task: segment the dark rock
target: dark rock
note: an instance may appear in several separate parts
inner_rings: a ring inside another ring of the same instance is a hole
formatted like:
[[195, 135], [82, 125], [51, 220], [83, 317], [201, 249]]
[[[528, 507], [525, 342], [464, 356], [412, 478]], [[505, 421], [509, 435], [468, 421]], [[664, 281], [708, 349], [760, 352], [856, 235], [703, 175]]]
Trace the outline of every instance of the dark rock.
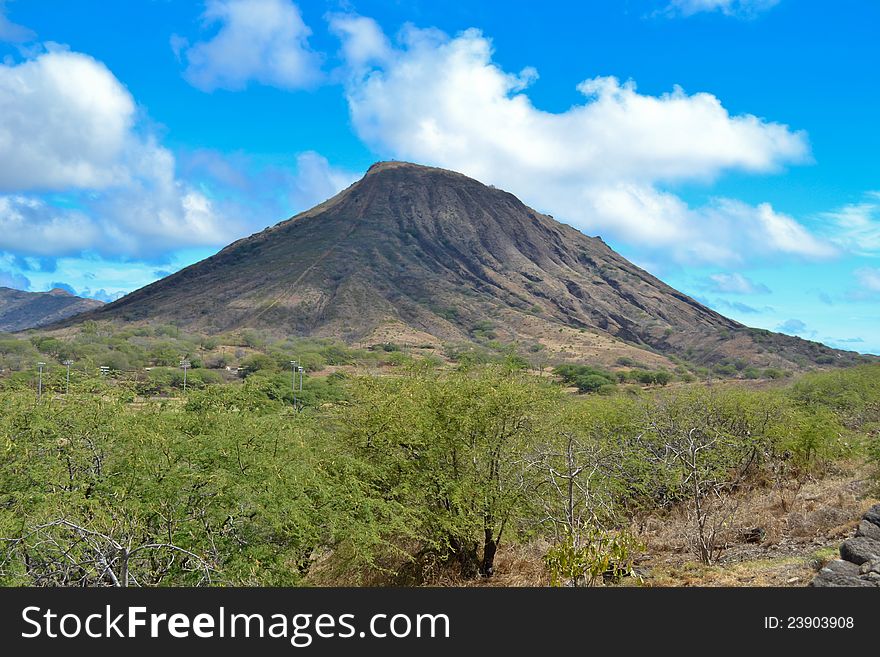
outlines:
[[857, 577], [860, 573], [860, 567], [857, 565], [848, 561], [840, 560], [834, 560], [825, 565], [822, 570], [826, 570], [833, 573], [846, 576]]
[[863, 536], [847, 539], [841, 546], [840, 553], [843, 559], [859, 565], [871, 560], [880, 559], [880, 541]]
[[875, 584], [867, 580], [861, 579], [858, 577], [848, 576], [835, 573], [827, 569], [823, 569], [812, 581], [810, 586], [815, 587], [875, 587]]
[[876, 559], [863, 563], [859, 568], [859, 574], [865, 575], [871, 573], [875, 573], [880, 575], [880, 559]]
[[862, 519], [856, 532], [856, 536], [862, 536], [874, 539], [875, 540], [880, 540], [880, 527], [867, 520]]
[[756, 527], [746, 530], [744, 530], [741, 535], [741, 539], [745, 542], [750, 543], [759, 543], [763, 541], [766, 535], [766, 530], [762, 527]]
[[878, 527], [880, 527], [880, 503], [873, 506], [864, 514], [863, 519], [869, 522]]

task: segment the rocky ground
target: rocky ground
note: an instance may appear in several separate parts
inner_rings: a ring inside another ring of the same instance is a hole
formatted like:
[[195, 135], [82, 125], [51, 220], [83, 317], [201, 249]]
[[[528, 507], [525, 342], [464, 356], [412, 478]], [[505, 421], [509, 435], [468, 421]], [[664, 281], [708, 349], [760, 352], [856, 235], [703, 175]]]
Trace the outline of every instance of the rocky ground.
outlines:
[[815, 587], [843, 587], [880, 586], [880, 503], [871, 507], [862, 517], [857, 528], [855, 537], [847, 539], [840, 547], [840, 558], [826, 563], [810, 584]]

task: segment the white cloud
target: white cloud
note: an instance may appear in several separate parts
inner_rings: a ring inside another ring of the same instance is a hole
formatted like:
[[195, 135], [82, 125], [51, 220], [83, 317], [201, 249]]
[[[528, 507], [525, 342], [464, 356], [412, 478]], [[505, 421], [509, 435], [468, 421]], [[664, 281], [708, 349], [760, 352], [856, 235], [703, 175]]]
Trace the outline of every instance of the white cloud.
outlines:
[[[251, 81], [288, 90], [311, 86], [320, 79], [320, 56], [309, 48], [308, 39], [311, 31], [304, 22], [297, 6], [289, 0], [208, 0], [202, 19], [207, 26], [220, 25], [219, 30], [210, 40], [197, 42], [182, 53], [188, 63], [184, 76], [195, 87], [204, 91], [219, 89], [241, 90]], [[172, 38], [172, 46], [179, 56], [185, 43], [179, 37]]]
[[754, 282], [738, 272], [732, 273], [722, 273], [714, 274], [709, 276], [709, 287], [712, 291], [720, 293], [728, 293], [745, 295], [766, 294], [770, 292], [769, 288], [763, 284]]
[[39, 198], [17, 195], [13, 196], [0, 196], [0, 249], [11, 251], [20, 254], [43, 256], [76, 252], [91, 248], [100, 239], [100, 231], [83, 211], [53, 207]]
[[[0, 217], [0, 247], [24, 255], [52, 256], [91, 250], [105, 254], [151, 257], [171, 248], [195, 245], [219, 245], [240, 235], [241, 226], [215, 210], [203, 193], [177, 178], [175, 156], [142, 131], [136, 120], [136, 104], [130, 93], [100, 61], [51, 44], [47, 51], [21, 63], [0, 66], [0, 193]], [[64, 202], [49, 202], [39, 195], [41, 191], [63, 192]]]
[[667, 6], [659, 12], [669, 16], [682, 16], [687, 17], [700, 13], [719, 12], [727, 16], [745, 17], [750, 18], [779, 4], [780, 0], [671, 0]]
[[750, 115], [730, 116], [717, 98], [704, 92], [688, 96], [679, 87], [660, 97], [639, 94], [631, 81], [623, 84], [613, 77], [592, 78], [577, 85], [587, 101], [560, 114], [537, 110], [522, 90], [535, 77], [533, 68], [517, 75], [505, 72], [492, 62], [491, 42], [476, 30], [467, 30], [454, 39], [440, 37], [436, 31], [405, 29], [402, 46], [386, 64], [352, 81], [348, 92], [353, 120], [359, 133], [370, 142], [416, 158], [429, 154], [446, 161], [466, 160], [485, 177], [495, 171], [497, 162], [509, 158], [523, 167], [560, 176], [641, 182], [710, 179], [729, 169], [759, 172], [775, 171], [786, 163], [804, 161], [809, 155], [805, 134], [792, 132], [784, 125], [766, 122]]
[[[756, 207], [759, 228], [752, 236], [752, 243], [758, 246], [758, 241], [764, 239], [769, 240], [768, 245], [770, 249], [783, 253], [792, 254], [815, 258], [825, 258], [837, 255], [837, 251], [834, 247], [815, 237], [803, 226], [791, 217], [775, 211], [769, 203], [761, 203]], [[752, 214], [754, 209], [741, 203], [729, 201], [728, 205], [732, 207], [740, 206], [745, 213]], [[749, 226], [743, 221], [743, 226], [748, 230]]]
[[392, 47], [387, 37], [375, 21], [366, 17], [349, 14], [335, 14], [330, 17], [329, 24], [331, 32], [342, 40], [342, 55], [349, 66], [360, 69], [364, 66], [374, 63], [387, 61], [392, 54]]
[[175, 181], [171, 187], [153, 186], [150, 191], [135, 186], [97, 197], [88, 208], [74, 209], [55, 206], [38, 197], [15, 195], [0, 196], [0, 249], [20, 254], [54, 257], [89, 252], [116, 257], [135, 257], [154, 258], [169, 250], [191, 246], [219, 246], [241, 235], [239, 227], [216, 216], [209, 201], [196, 191], [182, 192]]
[[130, 94], [103, 64], [86, 55], [54, 48], [35, 58], [16, 65], [0, 65], [0, 173], [0, 190], [58, 189], [72, 187], [99, 188], [124, 181], [127, 175], [123, 160], [130, 141], [136, 106]]
[[[824, 257], [834, 255], [834, 249], [813, 236], [795, 220], [764, 204], [753, 206], [728, 199], [715, 199], [705, 206], [694, 208], [659, 186], [669, 182], [710, 181], [727, 171], [776, 172], [787, 164], [809, 161], [810, 153], [805, 134], [751, 115], [731, 115], [716, 97], [707, 93], [686, 94], [680, 87], [659, 97], [639, 93], [633, 82], [620, 83], [615, 77], [594, 77], [578, 85], [586, 100], [562, 113], [542, 112], [523, 91], [536, 76], [534, 69], [509, 74], [492, 61], [492, 43], [477, 30], [468, 30], [451, 39], [437, 30], [421, 30], [410, 27], [402, 31], [399, 44], [364, 70], [363, 57], [355, 54], [346, 91], [356, 132], [379, 153], [456, 170], [512, 191], [541, 211], [548, 211], [586, 231], [623, 239], [627, 244], [682, 261], [739, 262], [752, 253]], [[336, 29], [343, 39], [343, 52], [349, 52], [350, 31]], [[360, 18], [359, 32], [367, 32], [366, 19]]]
[[865, 198], [862, 202], [846, 205], [832, 212], [824, 213], [821, 217], [830, 222], [825, 231], [830, 240], [845, 250], [856, 255], [865, 256], [875, 256], [880, 255], [880, 192], [873, 191], [865, 194]]
[[5, 0], [0, 0], [0, 42], [20, 43], [30, 41], [35, 38], [34, 32], [28, 28], [11, 22], [6, 16], [5, 4]]

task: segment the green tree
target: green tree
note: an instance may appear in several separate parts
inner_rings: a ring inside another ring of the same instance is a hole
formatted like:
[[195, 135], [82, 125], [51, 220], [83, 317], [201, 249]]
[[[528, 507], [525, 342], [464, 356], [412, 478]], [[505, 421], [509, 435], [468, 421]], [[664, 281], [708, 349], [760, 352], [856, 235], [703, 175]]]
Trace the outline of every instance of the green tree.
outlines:
[[353, 401], [344, 414], [347, 439], [355, 450], [384, 473], [382, 484], [390, 498], [405, 503], [418, 523], [418, 535], [431, 547], [458, 561], [463, 576], [492, 575], [497, 548], [512, 520], [518, 514], [530, 489], [525, 473], [525, 453], [559, 392], [534, 378], [500, 365], [442, 373], [424, 371], [399, 378], [358, 378], [352, 393]]

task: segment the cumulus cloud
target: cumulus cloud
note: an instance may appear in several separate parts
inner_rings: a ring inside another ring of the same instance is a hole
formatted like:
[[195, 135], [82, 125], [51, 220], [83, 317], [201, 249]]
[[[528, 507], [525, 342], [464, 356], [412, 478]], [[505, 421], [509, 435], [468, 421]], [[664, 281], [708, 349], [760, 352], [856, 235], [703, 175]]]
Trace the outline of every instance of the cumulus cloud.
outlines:
[[246, 233], [247, 222], [231, 218], [226, 207], [217, 209], [208, 197], [173, 179], [140, 180], [127, 187], [116, 189], [109, 193], [83, 195], [81, 209], [59, 207], [37, 196], [10, 195], [0, 196], [0, 249], [30, 256], [55, 258], [93, 252], [106, 257], [161, 260], [167, 252], [182, 248], [204, 246], [221, 246]]
[[[170, 249], [191, 246], [220, 245], [241, 235], [242, 222], [219, 210], [202, 191], [177, 178], [175, 156], [144, 131], [137, 121], [135, 99], [101, 61], [50, 43], [46, 50], [24, 62], [0, 64], [0, 217], [0, 249], [48, 261], [55, 256], [89, 251], [116, 256], [154, 257]], [[40, 192], [62, 192], [63, 202], [49, 201]]]
[[720, 12], [724, 15], [729, 16], [752, 18], [765, 11], [770, 9], [779, 4], [780, 0], [672, 0], [659, 13], [669, 16], [681, 16], [688, 17], [700, 13]]
[[74, 187], [102, 188], [123, 182], [127, 176], [124, 159], [133, 139], [135, 104], [130, 94], [103, 64], [88, 56], [55, 47], [37, 57], [18, 64], [0, 65], [0, 156], [0, 191], [50, 190]]
[[729, 293], [745, 295], [762, 294], [770, 293], [770, 289], [766, 285], [759, 283], [755, 283], [742, 274], [736, 273], [722, 273], [714, 274], [709, 276], [709, 287], [712, 291], [720, 293]]
[[186, 47], [186, 42], [176, 34], [171, 41], [176, 55], [187, 61], [184, 77], [196, 88], [209, 92], [217, 89], [240, 90], [252, 82], [284, 89], [293, 89], [311, 86], [320, 79], [321, 57], [309, 47], [308, 41], [311, 31], [304, 22], [298, 7], [289, 0], [208, 0], [202, 18], [206, 27], [219, 25], [219, 29], [213, 37]]
[[34, 32], [28, 28], [11, 22], [6, 16], [5, 0], [0, 0], [0, 42], [22, 43], [33, 40], [36, 36]]
[[517, 74], [506, 73], [492, 61], [492, 43], [477, 30], [471, 29], [450, 40], [435, 31], [410, 28], [403, 32], [402, 46], [387, 63], [351, 81], [348, 95], [356, 128], [367, 141], [417, 158], [430, 152], [447, 161], [467, 160], [483, 177], [495, 171], [504, 157], [533, 172], [596, 180], [626, 180], [642, 183], [658, 181], [709, 180], [729, 169], [756, 172], [776, 171], [787, 162], [802, 162], [810, 155], [805, 135], [780, 124], [767, 122], [750, 115], [731, 116], [716, 97], [706, 93], [687, 95], [680, 87], [662, 96], [641, 95], [632, 81], [622, 83], [614, 77], [597, 77], [578, 84], [586, 101], [562, 113], [541, 112], [522, 91], [535, 78], [533, 68]]
[[[556, 114], [536, 108], [525, 91], [538, 74], [532, 69], [509, 73], [493, 62], [492, 43], [474, 28], [451, 38], [434, 29], [404, 28], [397, 45], [389, 49], [360, 47], [363, 33], [374, 34], [369, 43], [379, 43], [377, 25], [364, 17], [349, 18], [346, 29], [337, 16], [333, 25], [343, 42], [342, 52], [352, 58], [346, 91], [353, 123], [358, 135], [379, 152], [400, 158], [453, 169], [515, 192], [539, 210], [548, 211], [586, 231], [618, 238], [633, 246], [681, 261], [741, 262], [745, 256], [787, 254], [811, 258], [832, 256], [836, 249], [810, 234], [799, 222], [765, 204], [753, 206], [729, 199], [715, 199], [701, 207], [691, 207], [662, 185], [689, 181], [708, 182], [729, 171], [769, 173], [788, 165], [811, 160], [806, 134], [752, 115], [731, 115], [716, 97], [708, 93], [689, 94], [677, 87], [660, 97], [639, 93], [633, 81], [622, 82], [612, 77], [594, 77], [578, 84], [584, 102]], [[365, 66], [366, 53], [377, 53], [369, 66]]]

